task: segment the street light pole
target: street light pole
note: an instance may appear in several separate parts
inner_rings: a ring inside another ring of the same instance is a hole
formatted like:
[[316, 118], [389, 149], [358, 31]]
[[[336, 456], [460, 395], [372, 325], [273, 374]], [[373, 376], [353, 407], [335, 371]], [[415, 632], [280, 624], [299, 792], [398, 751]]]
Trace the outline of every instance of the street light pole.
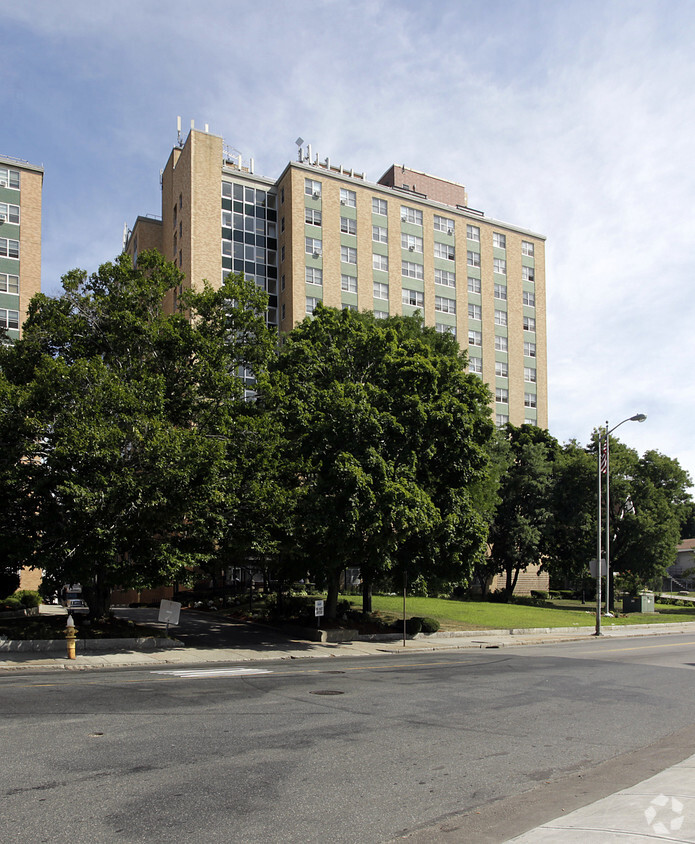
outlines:
[[598, 434], [597, 457], [597, 550], [596, 591], [596, 612], [595, 633], [596, 637], [601, 635], [601, 554], [602, 528], [601, 524], [602, 504], [601, 485], [602, 463], [602, 446], [601, 429], [599, 428]]
[[[609, 430], [608, 419], [606, 422], [604, 438], [606, 486], [605, 533], [606, 579], [606, 613], [610, 612], [610, 596], [611, 592], [610, 581], [610, 442], [610, 434], [627, 421], [644, 422], [647, 418], [645, 414], [639, 413], [625, 419]], [[601, 635], [601, 623], [600, 616], [601, 594], [600, 559], [601, 547], [601, 465], [601, 436], [599, 431], [599, 454], [598, 461], [599, 469], [598, 492], [598, 526], [597, 555], [598, 559], [597, 566], [597, 609], [596, 636]]]

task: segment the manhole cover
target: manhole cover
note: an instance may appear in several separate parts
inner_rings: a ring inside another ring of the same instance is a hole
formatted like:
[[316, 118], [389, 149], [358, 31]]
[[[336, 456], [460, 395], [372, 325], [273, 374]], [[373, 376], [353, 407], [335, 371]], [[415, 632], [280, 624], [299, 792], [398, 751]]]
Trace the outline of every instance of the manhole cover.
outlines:
[[316, 690], [309, 693], [316, 695], [330, 696], [333, 695], [342, 695], [344, 692], [337, 690]]

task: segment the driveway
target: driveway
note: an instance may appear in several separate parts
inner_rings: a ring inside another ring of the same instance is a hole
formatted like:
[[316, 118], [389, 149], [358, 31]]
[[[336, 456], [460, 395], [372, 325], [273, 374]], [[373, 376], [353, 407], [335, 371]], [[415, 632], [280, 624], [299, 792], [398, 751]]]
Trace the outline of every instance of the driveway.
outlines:
[[[268, 650], [287, 645], [294, 640], [280, 631], [262, 626], [228, 619], [214, 612], [201, 612], [182, 608], [179, 625], [169, 627], [169, 633], [189, 648], [234, 648]], [[158, 621], [158, 608], [111, 608], [115, 616], [164, 630], [166, 625]]]

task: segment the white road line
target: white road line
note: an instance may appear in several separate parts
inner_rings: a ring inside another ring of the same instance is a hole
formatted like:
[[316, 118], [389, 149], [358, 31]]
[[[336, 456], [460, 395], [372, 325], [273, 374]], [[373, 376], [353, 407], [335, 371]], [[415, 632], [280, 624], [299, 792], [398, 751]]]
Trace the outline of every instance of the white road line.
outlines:
[[173, 676], [185, 679], [213, 677], [223, 677], [244, 676], [273, 673], [269, 670], [265, 669], [237, 668], [219, 668], [215, 669], [186, 670], [186, 669], [152, 671], [149, 673]]

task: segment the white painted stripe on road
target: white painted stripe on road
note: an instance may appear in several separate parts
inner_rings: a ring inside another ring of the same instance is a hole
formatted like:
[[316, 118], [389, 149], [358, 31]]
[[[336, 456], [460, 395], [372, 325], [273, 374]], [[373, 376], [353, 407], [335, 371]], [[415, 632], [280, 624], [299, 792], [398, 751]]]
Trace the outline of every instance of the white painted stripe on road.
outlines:
[[151, 673], [173, 676], [185, 679], [195, 678], [216, 677], [246, 676], [273, 673], [269, 670], [265, 669], [235, 668], [219, 668], [216, 669], [184, 670], [186, 669], [151, 671]]

